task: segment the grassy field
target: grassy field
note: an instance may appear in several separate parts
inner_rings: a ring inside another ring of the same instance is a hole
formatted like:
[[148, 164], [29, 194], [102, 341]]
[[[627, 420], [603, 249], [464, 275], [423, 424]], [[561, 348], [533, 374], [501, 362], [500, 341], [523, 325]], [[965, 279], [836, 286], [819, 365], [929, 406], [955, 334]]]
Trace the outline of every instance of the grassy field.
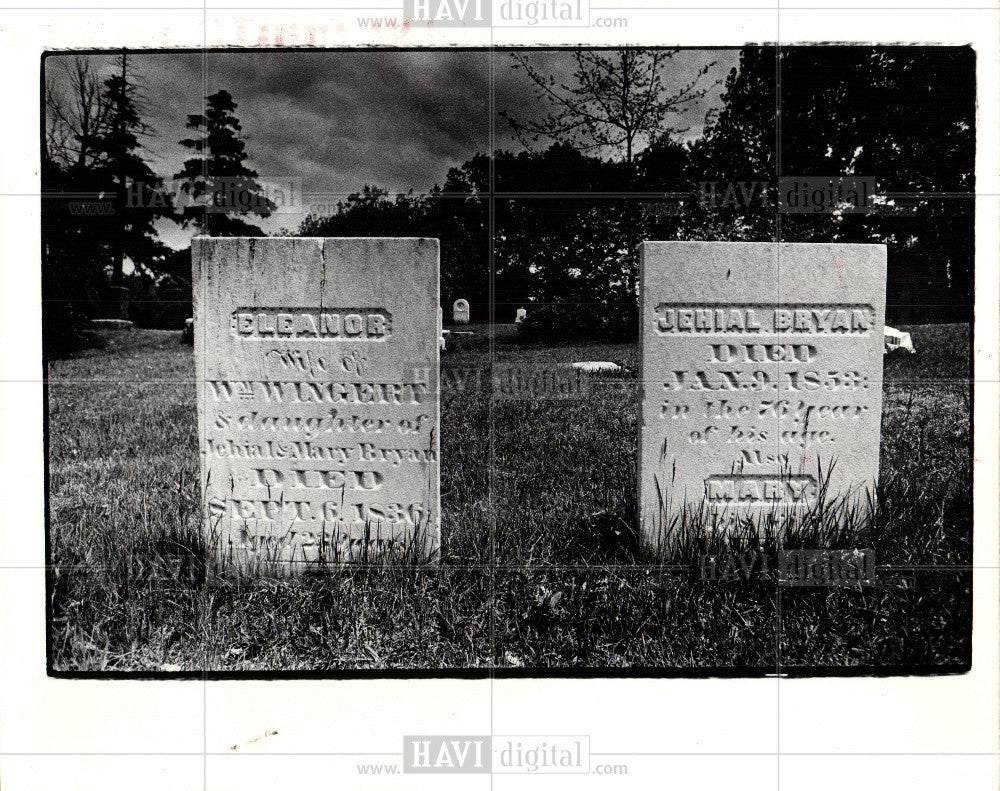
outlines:
[[[586, 401], [490, 403], [488, 338], [484, 327], [454, 341], [442, 361], [442, 521], [444, 556], [440, 568], [357, 567], [293, 581], [205, 582], [200, 534], [193, 352], [171, 332], [104, 333], [98, 347], [49, 364], [49, 492], [51, 563], [51, 660], [54, 671], [173, 671], [589, 668], [763, 670], [804, 668], [963, 669], [970, 659], [972, 507], [969, 344], [968, 325], [909, 327], [919, 354], [886, 358], [879, 507], [875, 520], [845, 534], [787, 536], [785, 546], [871, 547], [878, 563], [896, 566], [896, 577], [866, 590], [778, 588], [772, 575], [775, 545], [688, 543], [664, 567], [653, 565], [634, 540], [638, 346], [634, 344], [545, 347], [519, 344], [508, 326], [496, 328], [494, 361], [527, 364], [609, 359], [625, 367], [621, 378], [594, 377]], [[702, 579], [699, 557], [708, 553], [760, 563], [733, 579]]]

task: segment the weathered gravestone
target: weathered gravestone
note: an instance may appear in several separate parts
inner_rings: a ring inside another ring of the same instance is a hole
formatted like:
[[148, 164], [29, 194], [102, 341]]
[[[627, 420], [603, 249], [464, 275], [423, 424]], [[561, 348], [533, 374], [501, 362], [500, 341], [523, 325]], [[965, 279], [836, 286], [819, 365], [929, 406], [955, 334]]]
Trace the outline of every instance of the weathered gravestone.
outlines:
[[195, 238], [193, 248], [199, 429], [207, 531], [224, 569], [245, 573], [290, 573], [317, 563], [396, 559], [412, 563], [436, 560], [440, 547], [438, 354], [439, 244], [435, 238]]
[[864, 513], [878, 474], [882, 389], [882, 356], [887, 251], [880, 245], [666, 242], [646, 242], [642, 246], [642, 421], [639, 460], [641, 529], [648, 543], [661, 548], [675, 537], [683, 521], [713, 530], [727, 530], [749, 522], [758, 528], [810, 513], [825, 487], [824, 503], [841, 507], [840, 519]]
[[458, 299], [453, 304], [453, 322], [457, 324], [468, 324], [470, 320], [470, 307], [468, 301], [464, 299]]

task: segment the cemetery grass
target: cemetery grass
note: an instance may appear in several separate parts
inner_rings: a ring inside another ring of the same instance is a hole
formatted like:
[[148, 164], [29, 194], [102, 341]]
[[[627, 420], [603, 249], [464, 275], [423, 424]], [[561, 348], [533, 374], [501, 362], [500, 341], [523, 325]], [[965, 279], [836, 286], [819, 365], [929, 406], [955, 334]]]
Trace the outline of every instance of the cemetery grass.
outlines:
[[[863, 590], [778, 588], [772, 575], [775, 543], [736, 538], [730, 545], [689, 540], [663, 561], [647, 556], [635, 540], [638, 346], [631, 344], [548, 347], [520, 344], [509, 327], [496, 327], [493, 360], [526, 364], [608, 359], [624, 367], [617, 377], [593, 377], [586, 400], [558, 402], [490, 401], [490, 347], [485, 327], [457, 338], [442, 359], [442, 452], [443, 560], [439, 568], [353, 567], [296, 579], [229, 580], [205, 577], [205, 544], [200, 533], [193, 353], [171, 332], [102, 333], [103, 345], [48, 364], [50, 659], [52, 671], [323, 671], [600, 668], [682, 672], [687, 669], [753, 672], [798, 668], [962, 669], [969, 664], [971, 624], [971, 410], [968, 325], [909, 327], [919, 354], [886, 358], [878, 514], [873, 522], [837, 532], [824, 527], [781, 538], [784, 546], [872, 548], [878, 565], [893, 565], [896, 578]], [[727, 573], [704, 580], [706, 556]]]

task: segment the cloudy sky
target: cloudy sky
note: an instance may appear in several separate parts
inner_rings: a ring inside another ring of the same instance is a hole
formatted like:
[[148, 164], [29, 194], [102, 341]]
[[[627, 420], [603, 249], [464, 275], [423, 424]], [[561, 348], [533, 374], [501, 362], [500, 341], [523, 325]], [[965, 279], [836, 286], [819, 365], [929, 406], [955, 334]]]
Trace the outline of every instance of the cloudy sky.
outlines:
[[[236, 100], [251, 165], [265, 184], [292, 178], [302, 179], [305, 211], [275, 215], [261, 223], [266, 231], [297, 227], [310, 205], [330, 203], [368, 183], [388, 188], [391, 192], [423, 191], [444, 180], [448, 168], [489, 150], [491, 58], [496, 109], [523, 118], [540, 117], [547, 107], [536, 99], [524, 71], [514, 69], [510, 54], [484, 51], [414, 51], [362, 50], [350, 52], [275, 52], [132, 54], [129, 62], [148, 96], [144, 119], [156, 133], [146, 141], [152, 169], [166, 178], [177, 173], [189, 152], [177, 143], [187, 135], [187, 114], [201, 112], [203, 96], [226, 88]], [[685, 50], [675, 55], [666, 73], [667, 86], [685, 84], [705, 63], [716, 61], [705, 83], [721, 82], [682, 118], [688, 139], [701, 135], [705, 113], [719, 102], [723, 77], [736, 65], [738, 51]], [[530, 54], [531, 64], [561, 80], [571, 76], [571, 52], [539, 51]], [[193, 232], [165, 220], [160, 229], [161, 238], [173, 247], [185, 247]], [[523, 150], [502, 119], [494, 125], [496, 146], [514, 151]], [[63, 81], [67, 56], [46, 59], [46, 75]], [[112, 57], [90, 55], [93, 65], [105, 74], [112, 65]]]

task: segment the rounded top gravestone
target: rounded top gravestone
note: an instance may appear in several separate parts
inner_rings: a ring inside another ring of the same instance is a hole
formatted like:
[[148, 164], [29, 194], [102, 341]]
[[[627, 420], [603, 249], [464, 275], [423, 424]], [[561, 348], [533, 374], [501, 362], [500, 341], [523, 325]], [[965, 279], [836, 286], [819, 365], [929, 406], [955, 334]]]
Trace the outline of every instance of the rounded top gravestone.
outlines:
[[470, 307], [468, 301], [460, 298], [453, 303], [453, 322], [459, 324], [467, 324], [470, 320]]

